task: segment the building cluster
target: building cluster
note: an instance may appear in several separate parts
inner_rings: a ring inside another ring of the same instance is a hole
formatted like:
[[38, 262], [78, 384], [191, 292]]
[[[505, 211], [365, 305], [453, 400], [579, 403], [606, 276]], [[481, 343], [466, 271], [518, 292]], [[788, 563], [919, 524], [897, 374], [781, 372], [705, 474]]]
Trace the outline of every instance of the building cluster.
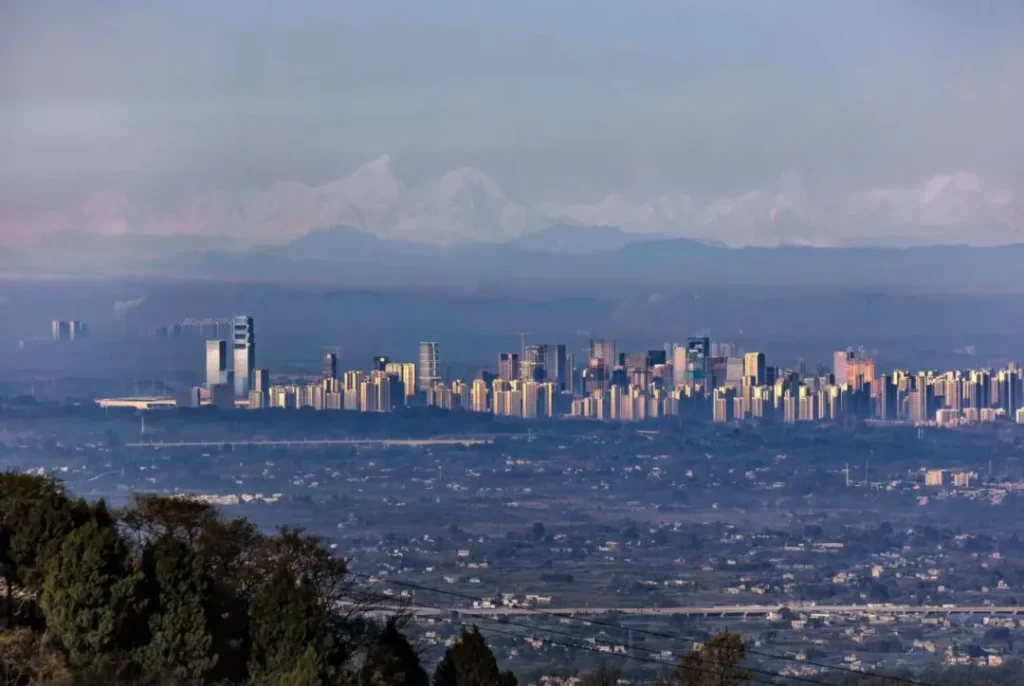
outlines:
[[732, 345], [697, 336], [682, 344], [667, 343], [662, 349], [619, 353], [614, 339], [593, 338], [580, 365], [563, 343], [523, 344], [520, 351], [499, 354], [495, 371], [483, 370], [474, 381], [442, 379], [438, 342], [420, 342], [417, 362], [392, 361], [388, 356], [375, 357], [369, 370], [339, 371], [337, 352], [325, 355], [322, 378], [310, 383], [271, 386], [268, 370], [255, 368], [255, 337], [252, 317], [233, 318], [230, 339], [209, 340], [206, 347], [206, 385], [192, 390], [188, 404], [269, 408], [388, 412], [413, 404], [526, 418], [565, 416], [624, 421], [679, 415], [725, 422], [750, 420], [783, 423], [870, 420], [948, 425], [1009, 419], [1024, 422], [1021, 399], [1024, 394], [1024, 370], [1012, 363], [1003, 369], [913, 373], [901, 370], [879, 375], [873, 360], [851, 350], [835, 352], [831, 369], [821, 366], [813, 371], [770, 366], [762, 352], [739, 353]]
[[53, 341], [63, 342], [74, 341], [79, 341], [88, 337], [88, 327], [86, 322], [77, 320], [66, 321], [60, 320], [53, 320], [51, 323], [51, 337]]

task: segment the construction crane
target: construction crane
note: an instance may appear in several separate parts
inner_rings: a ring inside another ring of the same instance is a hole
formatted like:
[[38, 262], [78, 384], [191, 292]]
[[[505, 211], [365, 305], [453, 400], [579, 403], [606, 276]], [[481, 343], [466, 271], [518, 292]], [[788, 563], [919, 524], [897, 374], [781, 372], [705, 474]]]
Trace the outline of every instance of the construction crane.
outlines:
[[521, 332], [514, 332], [521, 337], [521, 345], [520, 360], [525, 361], [525, 356], [526, 336], [531, 334], [528, 332]]

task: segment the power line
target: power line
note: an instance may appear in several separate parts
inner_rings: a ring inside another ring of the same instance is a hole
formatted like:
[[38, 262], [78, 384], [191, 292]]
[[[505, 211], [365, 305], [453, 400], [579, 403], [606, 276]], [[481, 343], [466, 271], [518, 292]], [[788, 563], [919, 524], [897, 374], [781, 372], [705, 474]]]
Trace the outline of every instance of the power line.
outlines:
[[[906, 677], [892, 676], [859, 670], [847, 667], [799, 659], [792, 657], [747, 648], [749, 654], [775, 660], [795, 662], [805, 665], [834, 670], [862, 676], [870, 676], [883, 677], [892, 681], [919, 686], [934, 686], [936, 685]], [[412, 589], [473, 601], [484, 602], [483, 598], [408, 582], [386, 579], [388, 583]], [[593, 619], [578, 617], [568, 614], [533, 608], [523, 608], [526, 612], [562, 619], [567, 619], [601, 627], [621, 629], [618, 625]], [[633, 632], [670, 640], [685, 640], [700, 644], [704, 643], [696, 639], [665, 633], [636, 628]], [[375, 581], [371, 575], [349, 572], [353, 576]]]
[[[557, 629], [545, 628], [506, 619], [491, 618], [486, 616], [471, 615], [457, 609], [447, 608], [426, 603], [422, 603], [417, 606], [450, 612], [458, 615], [484, 621], [523, 628], [533, 632], [547, 633], [565, 637], [580, 641], [585, 641], [584, 645], [577, 645], [569, 646], [586, 650], [591, 650], [591, 646], [585, 646], [585, 642], [602, 640], [607, 648], [615, 646], [610, 640], [585, 637], [578, 634]], [[764, 675], [774, 678], [783, 678], [819, 686], [835, 686], [834, 684], [805, 677], [783, 675], [778, 672], [749, 667], [743, 667], [743, 671]], [[612, 656], [628, 659], [635, 659], [667, 666], [677, 666], [676, 662], [667, 662], [663, 660], [637, 657], [628, 653], [611, 654]], [[639, 646], [631, 646], [630, 650], [643, 652], [655, 655], [661, 655], [661, 651]], [[723, 667], [727, 666], [720, 662], [708, 660], [712, 665]], [[610, 654], [595, 648], [591, 651], [606, 655]], [[672, 653], [673, 660], [682, 659], [683, 656], [679, 656]], [[544, 637], [540, 638], [545, 641], [560, 644]], [[389, 598], [388, 596], [375, 594], [379, 598]], [[493, 630], [487, 627], [483, 627], [485, 631]], [[522, 636], [509, 632], [504, 632], [511, 635]], [[616, 627], [622, 631], [624, 627]], [[383, 583], [393, 583], [388, 580]], [[775, 683], [773, 682], [757, 682], [761, 683]]]
[[[542, 637], [539, 639], [548, 644], [580, 650], [597, 654], [607, 658], [609, 654], [590, 646], [568, 643]], [[625, 654], [612, 656], [628, 660], [671, 667], [676, 665], [660, 660]], [[522, 639], [522, 635], [485, 626], [482, 631], [489, 633], [502, 635]], [[777, 681], [767, 681], [759, 677], [751, 676], [748, 672], [744, 681], [772, 686], [778, 686]], [[709, 667], [701, 666], [694, 670], [703, 673], [709, 671]], [[744, 672], [757, 671], [743, 668], [737, 668], [737, 672]], [[836, 686], [825, 682], [810, 682], [830, 686]], [[778, 678], [792, 678], [776, 674], [772, 675]]]
[[[475, 622], [479, 620], [525, 628], [533, 632], [549, 633], [566, 636], [585, 643], [569, 643], [542, 636], [536, 638], [544, 643], [593, 653], [598, 655], [658, 665], [662, 667], [679, 667], [676, 663], [624, 653], [610, 653], [586, 644], [590, 639], [567, 632], [537, 627], [508, 620], [493, 619], [485, 616], [472, 616], [473, 622], [461, 622], [457, 625], [462, 628], [470, 626], [488, 633], [502, 635], [518, 639], [527, 638], [522, 634], [486, 626], [481, 629]], [[835, 684], [794, 676], [788, 676], [775, 672], [750, 668], [736, 668], [746, 674], [745, 681], [772, 686], [778, 686], [778, 682], [765, 680], [751, 676], [750, 672], [766, 675], [775, 679], [779, 678], [793, 680], [823, 686], [835, 686]], [[469, 617], [467, 613], [454, 609], [423, 603], [418, 606]], [[684, 669], [703, 673], [710, 671], [710, 667], [704, 664], [694, 667], [685, 667]], [[394, 600], [390, 596], [380, 594], [370, 593], [366, 595], [383, 600]], [[708, 660], [711, 666], [725, 667], [722, 663]], [[651, 653], [659, 653], [651, 649], [633, 647]]]

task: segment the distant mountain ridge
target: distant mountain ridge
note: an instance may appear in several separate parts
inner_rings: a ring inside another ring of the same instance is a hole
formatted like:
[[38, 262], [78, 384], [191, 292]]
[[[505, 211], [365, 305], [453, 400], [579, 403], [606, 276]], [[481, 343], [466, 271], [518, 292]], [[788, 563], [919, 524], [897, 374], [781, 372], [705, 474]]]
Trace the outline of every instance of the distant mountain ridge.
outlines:
[[995, 247], [929, 246], [910, 248], [822, 248], [799, 246], [732, 248], [692, 239], [636, 235], [607, 227], [595, 233], [595, 240], [587, 243], [591, 228], [561, 225], [509, 243], [462, 241], [449, 245], [426, 245], [399, 238], [385, 238], [347, 226], [314, 231], [280, 245], [267, 245], [245, 250], [225, 250], [222, 243], [191, 250], [184, 242], [153, 241], [148, 255], [138, 254], [138, 242], [132, 240], [133, 250], [104, 249], [104, 243], [121, 241], [122, 237], [94, 237], [88, 251], [65, 250], [47, 255], [33, 251], [0, 254], [0, 271], [26, 274], [61, 273], [73, 276], [156, 275], [180, 279], [325, 283], [363, 287], [405, 287], [491, 283], [603, 284], [606, 289], [617, 283], [727, 285], [857, 286], [872, 289], [908, 288], [944, 291], [974, 290], [1006, 292], [1024, 292], [1024, 244]]
[[581, 244], [605, 247], [633, 242], [620, 234], [663, 235], [724, 243], [736, 247], [792, 244], [825, 247], [853, 245], [1004, 244], [1024, 241], [1024, 217], [1014, 192], [971, 173], [940, 174], [907, 188], [861, 188], [833, 198], [814, 197], [796, 172], [788, 171], [766, 187], [701, 200], [684, 193], [671, 193], [638, 200], [614, 193], [594, 202], [535, 204], [507, 193], [496, 181], [479, 169], [463, 166], [410, 187], [397, 175], [392, 157], [384, 155], [360, 166], [348, 175], [316, 186], [283, 181], [263, 190], [203, 193], [188, 199], [171, 211], [157, 211], [120, 193], [100, 193], [67, 210], [3, 219], [4, 235], [49, 235], [88, 231], [111, 236], [189, 235], [198, 241], [211, 236], [228, 236], [243, 247], [285, 241], [318, 229], [345, 225], [380, 237], [433, 245], [452, 245], [465, 241], [530, 245], [538, 233], [560, 226], [589, 227], [590, 235], [565, 236], [566, 248]]

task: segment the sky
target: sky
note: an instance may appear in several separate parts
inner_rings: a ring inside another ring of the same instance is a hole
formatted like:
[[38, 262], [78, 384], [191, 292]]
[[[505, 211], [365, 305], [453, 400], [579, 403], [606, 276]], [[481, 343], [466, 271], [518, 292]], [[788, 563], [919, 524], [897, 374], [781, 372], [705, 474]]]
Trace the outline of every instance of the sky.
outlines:
[[511, 193], [534, 202], [594, 202], [612, 191], [646, 197], [673, 191], [708, 197], [765, 186], [792, 169], [815, 193], [840, 193], [857, 188], [913, 185], [938, 175], [966, 171], [1015, 191], [1024, 176], [1024, 3], [1007, 0], [771, 0], [428, 0], [87, 0], [4, 0], [0, 5], [0, 208], [7, 215], [66, 207], [99, 190], [125, 192], [159, 209], [201, 191], [264, 188], [283, 179], [318, 184], [342, 176], [362, 162], [387, 153], [410, 184], [465, 164], [483, 169]]

